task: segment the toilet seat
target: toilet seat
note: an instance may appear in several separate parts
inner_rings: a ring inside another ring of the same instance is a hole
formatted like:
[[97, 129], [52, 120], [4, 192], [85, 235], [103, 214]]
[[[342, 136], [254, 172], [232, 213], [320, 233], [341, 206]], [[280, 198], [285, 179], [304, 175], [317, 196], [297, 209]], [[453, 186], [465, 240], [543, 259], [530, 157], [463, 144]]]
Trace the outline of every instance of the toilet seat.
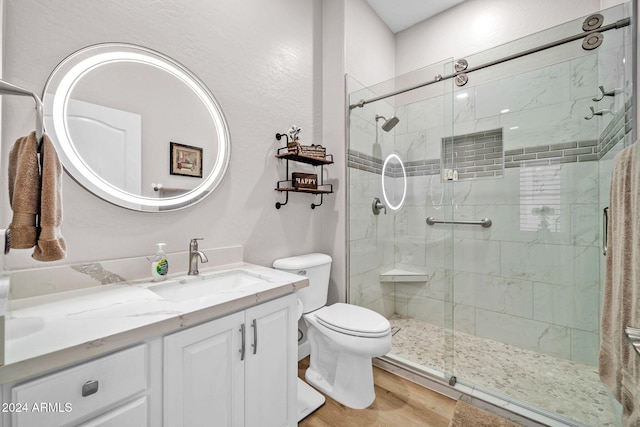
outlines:
[[353, 336], [373, 338], [383, 337], [389, 334], [391, 327], [389, 321], [381, 315], [369, 309], [353, 305], [342, 303], [337, 303], [330, 306], [326, 306], [314, 312], [318, 321], [321, 325], [337, 332]]

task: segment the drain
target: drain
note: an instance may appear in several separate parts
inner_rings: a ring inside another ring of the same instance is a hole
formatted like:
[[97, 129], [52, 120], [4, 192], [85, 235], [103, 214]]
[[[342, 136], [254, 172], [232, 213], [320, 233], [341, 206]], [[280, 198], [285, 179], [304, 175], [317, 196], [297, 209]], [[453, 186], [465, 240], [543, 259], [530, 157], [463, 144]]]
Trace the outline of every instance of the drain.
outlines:
[[391, 328], [391, 332], [392, 336], [393, 336], [399, 332], [401, 328], [397, 326], [395, 326]]

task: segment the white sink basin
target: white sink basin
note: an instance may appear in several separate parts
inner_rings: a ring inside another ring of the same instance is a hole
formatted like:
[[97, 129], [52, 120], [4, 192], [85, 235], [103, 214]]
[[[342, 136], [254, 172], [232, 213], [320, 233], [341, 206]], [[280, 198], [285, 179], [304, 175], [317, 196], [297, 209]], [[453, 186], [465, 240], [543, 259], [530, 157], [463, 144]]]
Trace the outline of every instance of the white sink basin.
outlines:
[[12, 340], [24, 337], [36, 333], [44, 328], [44, 319], [39, 317], [26, 317], [24, 318], [13, 318], [7, 319], [9, 323], [9, 327], [6, 330], [6, 340]]
[[240, 269], [206, 275], [193, 276], [180, 280], [176, 280], [166, 283], [151, 286], [147, 289], [170, 301], [179, 302], [210, 297], [219, 294], [247, 290], [251, 288], [270, 283], [269, 279], [261, 275], [245, 270]]

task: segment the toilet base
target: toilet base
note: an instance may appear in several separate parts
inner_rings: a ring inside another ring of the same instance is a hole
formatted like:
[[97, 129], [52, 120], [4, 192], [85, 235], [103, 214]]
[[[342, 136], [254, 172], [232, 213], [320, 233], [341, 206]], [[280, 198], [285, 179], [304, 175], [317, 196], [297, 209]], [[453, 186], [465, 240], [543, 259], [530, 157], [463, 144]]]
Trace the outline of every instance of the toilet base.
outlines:
[[335, 374], [332, 382], [320, 373], [321, 367], [314, 367], [314, 356], [312, 350], [311, 357], [311, 366], [306, 370], [305, 375], [307, 382], [333, 399], [346, 406], [355, 409], [364, 409], [370, 406], [375, 400], [375, 394], [373, 378], [373, 371], [371, 359], [360, 356], [355, 356], [342, 353], [338, 357]]

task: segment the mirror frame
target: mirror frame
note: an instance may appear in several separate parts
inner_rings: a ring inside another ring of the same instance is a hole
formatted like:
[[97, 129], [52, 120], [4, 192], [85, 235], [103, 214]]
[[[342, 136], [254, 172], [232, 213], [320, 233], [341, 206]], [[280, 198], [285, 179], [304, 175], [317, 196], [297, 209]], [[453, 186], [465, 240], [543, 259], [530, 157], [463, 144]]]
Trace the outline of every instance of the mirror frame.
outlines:
[[[210, 90], [198, 77], [185, 67], [171, 58], [154, 50], [133, 44], [121, 43], [103, 43], [85, 47], [71, 54], [56, 66], [50, 75], [43, 90], [42, 99], [46, 110], [50, 105], [55, 138], [51, 138], [64, 168], [71, 177], [88, 191], [108, 202], [128, 209], [149, 212], [160, 212], [176, 210], [188, 207], [204, 199], [219, 185], [227, 170], [230, 158], [230, 134], [227, 122], [220, 106]], [[207, 110], [215, 126], [218, 140], [218, 154], [211, 171], [198, 186], [182, 194], [170, 197], [156, 198], [133, 194], [118, 188], [106, 181], [89, 168], [79, 155], [71, 139], [66, 116], [67, 105], [72, 91], [78, 81], [86, 74], [97, 67], [124, 61], [131, 61], [152, 66], [171, 74], [196, 94]]]

